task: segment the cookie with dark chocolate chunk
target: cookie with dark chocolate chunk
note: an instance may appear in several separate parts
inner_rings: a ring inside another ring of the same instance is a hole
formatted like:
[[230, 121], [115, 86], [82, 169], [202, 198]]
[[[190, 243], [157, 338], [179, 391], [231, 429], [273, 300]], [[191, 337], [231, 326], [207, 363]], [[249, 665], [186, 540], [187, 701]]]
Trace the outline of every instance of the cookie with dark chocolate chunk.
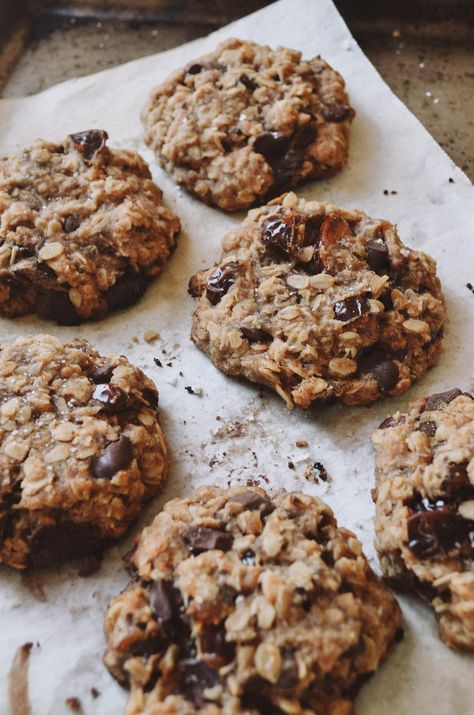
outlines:
[[106, 545], [121, 536], [140, 513], [146, 501], [156, 494], [167, 476], [169, 465], [165, 438], [158, 420], [158, 394], [154, 383], [123, 356], [113, 355], [102, 358], [85, 339], [62, 343], [56, 338], [45, 334], [16, 340], [0, 349], [0, 562], [19, 569], [35, 566], [53, 566], [62, 560], [97, 553]]
[[63, 325], [76, 325], [87, 319], [98, 319], [114, 309], [127, 307], [138, 300], [152, 278], [161, 272], [175, 246], [180, 220], [162, 204], [162, 192], [153, 182], [147, 165], [137, 152], [108, 149], [106, 131], [94, 129], [73, 134], [60, 144], [39, 140], [30, 148], [15, 156], [0, 160], [0, 315], [14, 317], [33, 312]]
[[194, 275], [190, 281], [191, 293], [195, 300], [192, 339], [210, 358], [217, 367], [230, 375], [240, 375], [273, 388], [290, 406], [308, 408], [321, 401], [337, 398], [347, 404], [367, 404], [387, 395], [401, 395], [436, 362], [441, 350], [445, 308], [434, 261], [425, 253], [409, 249], [401, 243], [394, 226], [387, 221], [370, 218], [362, 212], [303, 200], [289, 193], [250, 213], [240, 226], [223, 239], [223, 252], [218, 265]]
[[127, 712], [137, 714], [165, 712], [171, 715], [305, 713], [317, 715], [352, 712], [351, 701], [359, 684], [371, 676], [399, 638], [400, 609], [395, 599], [371, 569], [354, 534], [338, 526], [331, 510], [319, 499], [298, 493], [281, 493], [273, 499], [260, 488], [236, 487], [225, 490], [205, 486], [188, 498], [171, 500], [141, 534], [131, 559], [134, 577], [125, 591], [111, 602], [105, 621], [107, 648], [104, 661], [112, 674], [131, 691]]
[[349, 127], [355, 114], [349, 103], [343, 78], [320, 57], [304, 60], [300, 52], [282, 47], [275, 50], [253, 42], [230, 39], [219, 45], [216, 51], [176, 72], [154, 91], [142, 114], [146, 143], [153, 149], [160, 164], [176, 182], [205, 202], [231, 212], [260, 203], [307, 180], [329, 176], [342, 169], [348, 158]]
[[450, 646], [474, 651], [474, 397], [456, 387], [410, 404], [405, 414], [397, 414], [383, 421], [372, 437], [377, 456], [376, 467], [376, 545], [385, 575], [394, 582], [415, 590], [433, 607], [438, 623], [441, 638]]

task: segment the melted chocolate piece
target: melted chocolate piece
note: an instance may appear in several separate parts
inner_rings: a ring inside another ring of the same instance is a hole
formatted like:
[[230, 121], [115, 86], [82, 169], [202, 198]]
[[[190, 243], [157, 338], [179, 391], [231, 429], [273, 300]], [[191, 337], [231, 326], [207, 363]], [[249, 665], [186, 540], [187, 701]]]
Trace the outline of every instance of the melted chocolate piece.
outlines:
[[290, 258], [298, 246], [298, 228], [301, 223], [301, 218], [297, 215], [293, 213], [286, 216], [273, 216], [263, 222], [261, 226], [261, 237], [267, 253], [273, 256], [286, 259]]
[[331, 105], [323, 108], [323, 115], [327, 122], [331, 122], [338, 123], [350, 119], [354, 116], [354, 110], [350, 106], [346, 105]]
[[146, 387], [142, 390], [142, 394], [144, 398], [149, 404], [152, 407], [157, 408], [159, 400], [157, 392], [151, 388], [146, 388]]
[[52, 566], [61, 561], [95, 553], [103, 547], [104, 541], [101, 536], [100, 529], [95, 525], [85, 523], [61, 522], [54, 525], [42, 527], [33, 532], [31, 536], [27, 539], [30, 552], [28, 559], [28, 565], [36, 567], [45, 567]]
[[448, 404], [457, 397], [462, 394], [463, 394], [461, 390], [457, 388], [456, 388], [443, 392], [434, 394], [429, 397], [428, 398], [425, 404], [424, 411], [428, 411], [435, 410], [439, 408], [444, 404]]
[[181, 618], [183, 604], [180, 592], [175, 588], [172, 580], [160, 579], [152, 584], [149, 597], [151, 610], [159, 623], [161, 624], [165, 633], [169, 637], [173, 637], [182, 629], [183, 625]]
[[239, 503], [247, 510], [255, 510], [259, 509], [263, 515], [267, 515], [273, 512], [275, 508], [271, 501], [268, 500], [257, 493], [250, 491], [231, 496], [231, 501]]
[[206, 286], [206, 295], [209, 301], [214, 305], [216, 305], [228, 291], [231, 286], [235, 281], [236, 273], [239, 264], [236, 262], [231, 262], [223, 266], [216, 268], [208, 280]]
[[231, 533], [199, 526], [191, 526], [183, 532], [182, 537], [188, 548], [193, 555], [197, 555], [208, 550], [220, 550], [225, 552], [231, 549], [233, 542], [233, 537]]
[[357, 296], [352, 296], [342, 301], [335, 302], [334, 309], [336, 319], [341, 321], [348, 322], [358, 318], [359, 317], [368, 312], [368, 305], [365, 298]]
[[90, 377], [94, 383], [99, 384], [105, 384], [109, 382], [112, 377], [113, 372], [113, 368], [109, 361], [107, 361], [101, 366], [96, 368]]
[[240, 82], [252, 93], [258, 88], [258, 84], [246, 75], [242, 75], [240, 78]]
[[393, 310], [394, 307], [391, 295], [391, 290], [392, 289], [388, 288], [378, 297], [378, 300], [384, 305], [385, 311], [388, 311]]
[[274, 184], [271, 191], [271, 195], [276, 195], [293, 182], [293, 178], [300, 168], [304, 160], [305, 149], [315, 139], [317, 134], [316, 127], [310, 123], [297, 128], [292, 136], [288, 137], [276, 132], [265, 132], [255, 139], [253, 146], [254, 151], [263, 155], [272, 168], [274, 176]]
[[63, 220], [63, 228], [66, 233], [70, 233], [74, 231], [79, 227], [80, 223], [78, 215], [73, 213], [67, 216]]
[[93, 129], [69, 135], [75, 148], [83, 157], [86, 161], [90, 161], [98, 152], [104, 148], [108, 135], [106, 131]]
[[386, 274], [390, 268], [390, 262], [388, 248], [384, 242], [376, 240], [367, 241], [367, 262], [371, 270], [378, 274]]
[[469, 538], [469, 522], [453, 511], [449, 506], [445, 505], [432, 507], [431, 503], [423, 499], [425, 509], [428, 505], [429, 510], [416, 511], [408, 520], [408, 548], [420, 559], [431, 557], [441, 551], [445, 551], [461, 545]]
[[199, 707], [203, 707], [206, 701], [204, 693], [206, 689], [211, 688], [220, 683], [220, 678], [217, 672], [206, 664], [204, 661], [197, 661], [193, 663], [185, 664], [183, 670], [180, 687], [182, 693], [186, 699], [192, 702]]
[[149, 280], [141, 274], [137, 273], [128, 268], [123, 275], [118, 277], [114, 285], [109, 289], [105, 295], [107, 301], [110, 309], [120, 309], [128, 307], [137, 301], [143, 295]]
[[132, 445], [128, 437], [121, 435], [117, 441], [109, 443], [100, 455], [91, 459], [91, 471], [93, 475], [98, 478], [111, 478], [119, 471], [128, 467], [133, 459]]
[[404, 416], [400, 416], [397, 418], [391, 416], [383, 420], [378, 427], [378, 429], [382, 429], [391, 428], [405, 423], [406, 419]]
[[202, 629], [200, 635], [200, 647], [202, 652], [208, 656], [214, 657], [220, 660], [222, 664], [228, 663], [233, 659], [235, 652], [235, 644], [226, 640], [226, 631], [224, 622], [216, 624], [205, 624]]
[[385, 393], [395, 387], [399, 379], [399, 370], [397, 366], [393, 361], [385, 360], [372, 367], [370, 371], [377, 381], [381, 393]]
[[67, 293], [52, 290], [42, 289], [38, 289], [36, 299], [36, 308], [39, 315], [45, 318], [54, 320], [60, 325], [67, 325], [71, 326], [80, 324], [82, 320], [78, 314]]
[[92, 398], [101, 402], [103, 411], [109, 413], [114, 414], [118, 412], [123, 411], [129, 408], [131, 404], [130, 398], [119, 386], [112, 384], [98, 384], [93, 393]]
[[290, 147], [290, 138], [272, 130], [271, 132], [265, 132], [256, 137], [253, 146], [253, 150], [258, 153], [263, 155], [266, 160], [270, 163], [278, 158], [283, 156]]
[[418, 430], [424, 432], [427, 436], [431, 437], [435, 436], [437, 428], [436, 423], [432, 421], [426, 421], [419, 424]]
[[202, 64], [194, 63], [187, 68], [186, 71], [187, 74], [195, 75], [200, 73], [204, 68]]
[[273, 336], [262, 329], [258, 328], [253, 328], [242, 326], [241, 331], [242, 335], [251, 342], [267, 342], [273, 340]]

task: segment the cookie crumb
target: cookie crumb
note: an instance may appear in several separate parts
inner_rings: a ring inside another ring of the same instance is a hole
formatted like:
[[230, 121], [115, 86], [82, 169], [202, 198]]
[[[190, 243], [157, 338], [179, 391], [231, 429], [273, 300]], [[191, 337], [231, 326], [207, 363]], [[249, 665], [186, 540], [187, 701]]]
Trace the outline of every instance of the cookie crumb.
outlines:
[[297, 440], [295, 443], [296, 447], [301, 448], [305, 448], [309, 446], [307, 441], [305, 440]]
[[392, 33], [392, 37], [396, 39], [400, 39], [401, 37], [401, 33], [398, 29], [394, 29]]
[[160, 336], [159, 332], [153, 330], [149, 330], [145, 332], [143, 336], [145, 341], [150, 344], [154, 342], [160, 338]]
[[82, 712], [82, 705], [80, 699], [76, 697], [68, 697], [65, 701], [66, 705], [68, 706], [71, 711], [78, 713]]
[[320, 480], [324, 482], [328, 482], [328, 475], [327, 471], [322, 463], [318, 462], [313, 463], [308, 465], [305, 470], [304, 475], [307, 480], [312, 482], [318, 484]]

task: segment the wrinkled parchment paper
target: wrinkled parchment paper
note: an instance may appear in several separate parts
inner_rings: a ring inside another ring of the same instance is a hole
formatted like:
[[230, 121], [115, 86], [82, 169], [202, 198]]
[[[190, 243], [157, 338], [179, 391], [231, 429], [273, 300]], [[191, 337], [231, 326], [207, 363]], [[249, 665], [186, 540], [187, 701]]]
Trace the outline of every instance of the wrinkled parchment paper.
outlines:
[[[7, 674], [18, 646], [32, 641], [29, 682], [33, 715], [62, 715], [70, 712], [65, 698], [78, 697], [86, 715], [120, 715], [127, 696], [101, 665], [103, 648], [102, 621], [108, 600], [125, 586], [127, 579], [120, 560], [143, 524], [150, 520], [165, 500], [188, 493], [202, 483], [243, 484], [250, 479], [271, 489], [300, 489], [323, 497], [334, 508], [339, 522], [357, 532], [374, 567], [371, 491], [374, 461], [369, 439], [371, 431], [389, 412], [405, 407], [409, 399], [455, 386], [472, 390], [474, 383], [472, 348], [474, 297], [465, 286], [474, 280], [474, 191], [470, 182], [387, 87], [357, 45], [330, 0], [282, 0], [259, 12], [190, 44], [87, 77], [66, 82], [30, 98], [0, 101], [0, 156], [17, 151], [40, 136], [55, 140], [75, 131], [96, 127], [108, 130], [111, 146], [136, 148], [147, 158], [169, 206], [177, 212], [184, 223], [177, 250], [166, 270], [137, 305], [98, 322], [68, 329], [34, 317], [0, 321], [0, 338], [10, 340], [19, 335], [49, 332], [64, 339], [85, 335], [101, 352], [120, 351], [147, 372], [159, 385], [162, 421], [171, 445], [172, 474], [160, 499], [154, 501], [131, 535], [106, 553], [100, 570], [87, 578], [78, 577], [77, 564], [26, 576], [0, 569], [0, 714], [9, 714]], [[402, 241], [436, 257], [450, 314], [442, 362], [401, 399], [388, 398], [368, 408], [323, 407], [316, 417], [288, 410], [280, 399], [249, 384], [223, 377], [189, 341], [192, 301], [185, 291], [190, 274], [219, 258], [221, 236], [241, 219], [200, 204], [181, 190], [156, 166], [152, 154], [143, 146], [139, 112], [151, 89], [176, 68], [230, 36], [297, 48], [309, 57], [319, 53], [344, 75], [357, 116], [353, 125], [350, 164], [338, 177], [301, 188], [300, 195], [360, 209], [398, 224]], [[401, 596], [406, 636], [393, 656], [363, 689], [357, 701], [359, 715], [432, 715], [467, 715], [474, 711], [473, 656], [454, 653], [439, 641], [431, 610], [414, 598]], [[322, 461], [330, 474], [330, 482], [314, 485], [303, 476], [308, 463]], [[161, 338], [150, 345], [142, 337], [149, 330], [159, 331]], [[308, 440], [309, 448], [296, 448], [295, 440]], [[156, 367], [153, 357], [160, 358], [163, 368]], [[190, 394], [184, 387], [191, 386], [199, 394]], [[94, 699], [91, 688], [101, 692]]]

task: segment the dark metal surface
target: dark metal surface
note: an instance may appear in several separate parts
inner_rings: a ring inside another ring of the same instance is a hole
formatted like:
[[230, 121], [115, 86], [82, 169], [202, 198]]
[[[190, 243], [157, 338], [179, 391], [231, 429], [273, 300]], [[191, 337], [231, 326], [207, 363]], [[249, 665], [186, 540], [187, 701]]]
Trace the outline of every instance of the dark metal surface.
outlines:
[[[65, 79], [90, 73], [142, 56], [164, 50], [208, 33], [233, 20], [268, 4], [268, 0], [240, 0], [239, 4], [224, 0], [61, 0], [0, 0], [0, 90], [5, 97], [21, 96], [37, 92]], [[336, 4], [359, 44], [394, 91], [418, 117], [453, 159], [474, 180], [474, 66], [473, 57], [474, 37], [474, 2], [468, 0], [390, 0], [336, 0]]]

